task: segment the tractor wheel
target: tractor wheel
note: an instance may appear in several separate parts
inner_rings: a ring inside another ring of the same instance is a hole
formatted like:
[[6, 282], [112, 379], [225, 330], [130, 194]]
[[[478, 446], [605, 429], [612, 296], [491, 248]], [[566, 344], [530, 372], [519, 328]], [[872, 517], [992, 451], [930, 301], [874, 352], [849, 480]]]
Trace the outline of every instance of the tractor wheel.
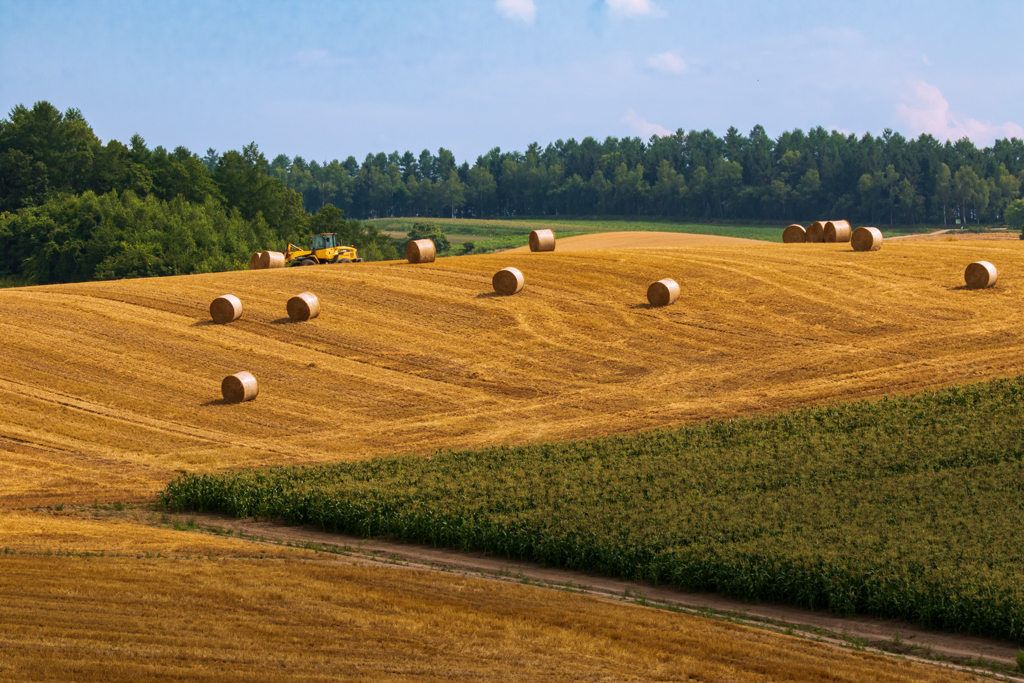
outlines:
[[302, 266], [307, 266], [316, 265], [318, 261], [308, 258], [300, 259], [297, 265]]
[[346, 258], [340, 259], [339, 263], [351, 263], [351, 260]]

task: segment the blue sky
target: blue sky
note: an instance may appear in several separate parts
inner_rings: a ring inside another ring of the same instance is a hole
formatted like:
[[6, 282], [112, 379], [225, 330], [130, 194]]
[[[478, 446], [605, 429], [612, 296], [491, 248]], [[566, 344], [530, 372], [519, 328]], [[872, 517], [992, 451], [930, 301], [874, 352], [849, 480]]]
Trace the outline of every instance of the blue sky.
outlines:
[[320, 161], [381, 152], [450, 148], [459, 161], [471, 161], [496, 145], [508, 150], [570, 138], [664, 134], [671, 131], [710, 128], [722, 136], [731, 124], [745, 132], [759, 123], [774, 137], [786, 130], [818, 126], [861, 134], [891, 128], [911, 137], [926, 131], [942, 139], [968, 136], [983, 146], [1000, 137], [1024, 137], [1024, 78], [1021, 71], [1024, 0], [812, 2], [808, 1], [530, 0], [331, 2], [77, 2], [0, 0], [0, 113], [44, 99], [60, 108], [79, 107], [100, 138], [125, 141], [138, 131], [151, 146], [228, 150], [256, 141], [269, 158], [281, 153]]

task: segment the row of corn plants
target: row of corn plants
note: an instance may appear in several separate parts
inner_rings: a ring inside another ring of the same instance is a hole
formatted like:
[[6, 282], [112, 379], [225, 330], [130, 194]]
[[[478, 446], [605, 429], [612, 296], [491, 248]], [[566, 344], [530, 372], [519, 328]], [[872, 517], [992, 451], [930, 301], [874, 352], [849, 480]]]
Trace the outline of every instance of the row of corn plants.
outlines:
[[162, 491], [164, 503], [174, 510], [211, 511], [273, 519], [342, 532], [491, 552], [509, 557], [756, 600], [902, 619], [937, 628], [1024, 641], [1024, 376], [933, 392], [595, 439], [377, 459], [360, 463], [180, 476]]

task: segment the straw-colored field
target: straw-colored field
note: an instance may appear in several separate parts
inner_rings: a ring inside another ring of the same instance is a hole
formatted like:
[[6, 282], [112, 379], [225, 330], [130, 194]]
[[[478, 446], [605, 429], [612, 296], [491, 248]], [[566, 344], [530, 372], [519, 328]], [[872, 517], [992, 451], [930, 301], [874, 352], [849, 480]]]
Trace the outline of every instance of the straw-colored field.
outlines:
[[[558, 240], [556, 250], [560, 252], [574, 251], [671, 247], [687, 247], [701, 245], [725, 245], [732, 244], [749, 246], [755, 241], [724, 236], [661, 232], [608, 232], [569, 237]], [[503, 253], [530, 253], [529, 245], [509, 250]]]
[[[485, 676], [522, 679], [879, 680], [959, 680], [955, 674], [836, 650], [759, 631], [531, 588], [423, 573], [339, 565], [304, 553], [120, 522], [61, 518], [16, 509], [64, 503], [146, 501], [176, 472], [357, 458], [442, 448], [579, 437], [903, 391], [1023, 372], [1021, 329], [1024, 242], [889, 242], [881, 252], [855, 255], [847, 245], [695, 244], [680, 247], [458, 257], [419, 267], [393, 262], [2, 290], [0, 300], [0, 547], [32, 555], [0, 555], [0, 680], [140, 680], [208, 676], [203, 680], [473, 679]], [[222, 377], [246, 369], [260, 380], [259, 399], [230, 406], [219, 401]], [[978, 258], [994, 262], [1001, 272], [995, 290], [963, 290], [963, 268]], [[324, 313], [309, 324], [287, 322], [285, 301], [303, 290], [319, 295]], [[246, 308], [240, 321], [223, 327], [208, 322], [208, 303], [225, 292], [239, 296]], [[652, 310], [644, 298], [648, 283], [668, 276], [679, 280], [684, 291], [676, 306]], [[526, 290], [508, 299], [491, 294], [490, 275], [510, 264], [526, 274]], [[103, 553], [109, 557], [46, 557], [46, 553]]]
[[[993, 242], [893, 242], [877, 253], [853, 253], [847, 245], [783, 245], [753, 242], [658, 249], [506, 254], [442, 259], [431, 265], [358, 264], [0, 290], [0, 452], [0, 507], [146, 500], [177, 472], [359, 458], [384, 454], [546, 439], [575, 438], [977, 380], [1024, 372], [1024, 241]], [[250, 370], [260, 382], [259, 399], [239, 406], [220, 403], [220, 380], [237, 370]], [[305, 290], [319, 295], [324, 313], [314, 321], [292, 325], [285, 316], [286, 299]], [[982, 258], [999, 268], [998, 286], [981, 292], [963, 289], [963, 267]], [[210, 300], [229, 291], [242, 299], [244, 310], [241, 320], [223, 327], [207, 320]], [[664, 277], [676, 278], [684, 290], [677, 304], [660, 310], [646, 305], [646, 285]], [[491, 292], [490, 275], [507, 264], [523, 271], [527, 287], [511, 298]]]
[[183, 559], [119, 557], [0, 556], [0, 596], [4, 601], [0, 626], [0, 681], [167, 681], [506, 680], [813, 681], [966, 681], [970, 676], [893, 659], [867, 655], [724, 622], [623, 605], [545, 589], [410, 570], [345, 565], [296, 553], [292, 559], [244, 559], [253, 547], [238, 540], [213, 539], [201, 544], [210, 557]]

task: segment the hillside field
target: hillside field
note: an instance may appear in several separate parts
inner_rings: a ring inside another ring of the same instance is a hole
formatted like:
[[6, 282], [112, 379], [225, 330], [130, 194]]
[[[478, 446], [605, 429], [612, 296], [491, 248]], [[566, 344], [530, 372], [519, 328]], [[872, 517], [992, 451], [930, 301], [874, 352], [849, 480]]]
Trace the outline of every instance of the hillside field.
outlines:
[[[585, 437], [920, 389], [1021, 373], [1024, 366], [1021, 337], [1024, 242], [891, 242], [879, 253], [855, 253], [846, 245], [784, 245], [750, 242], [670, 248], [466, 256], [416, 266], [400, 262], [241, 272], [0, 290], [0, 400], [3, 404], [0, 506], [4, 507], [147, 500], [176, 474], [284, 464], [359, 460], [378, 455]], [[239, 370], [250, 370], [260, 381], [260, 398], [250, 403], [227, 406], [220, 401], [220, 379]], [[287, 298], [305, 290], [319, 295], [324, 312], [315, 321], [292, 325], [284, 315]], [[981, 258], [997, 264], [999, 285], [979, 292], [963, 288], [964, 266]], [[229, 291], [240, 297], [245, 308], [241, 320], [223, 327], [209, 321], [208, 302]], [[682, 298], [670, 308], [650, 308], [644, 297], [648, 283], [670, 276], [682, 283]], [[508, 298], [492, 294], [490, 276], [502, 266], [518, 266], [527, 280], [524, 292]]]

